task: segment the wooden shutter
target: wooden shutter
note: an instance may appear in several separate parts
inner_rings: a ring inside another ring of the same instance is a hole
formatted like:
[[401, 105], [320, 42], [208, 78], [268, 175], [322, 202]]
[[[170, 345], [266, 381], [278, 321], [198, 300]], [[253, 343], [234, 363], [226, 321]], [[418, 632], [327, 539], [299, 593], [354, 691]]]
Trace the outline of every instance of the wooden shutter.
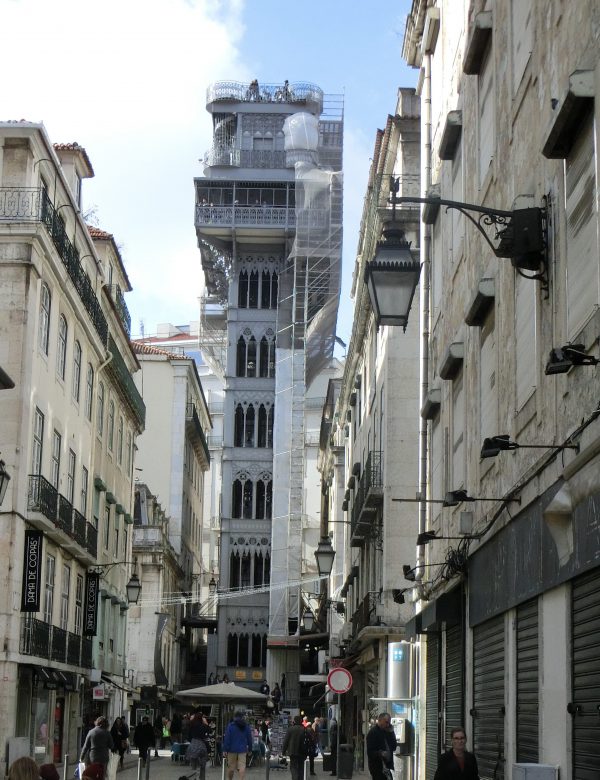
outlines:
[[512, 66], [513, 96], [517, 91], [519, 87], [532, 50], [532, 0], [513, 0], [511, 4], [512, 38]]
[[570, 339], [576, 335], [599, 302], [599, 272], [598, 219], [596, 208], [596, 190], [593, 113], [591, 111], [565, 162], [566, 213], [567, 223], [567, 311], [568, 333]]

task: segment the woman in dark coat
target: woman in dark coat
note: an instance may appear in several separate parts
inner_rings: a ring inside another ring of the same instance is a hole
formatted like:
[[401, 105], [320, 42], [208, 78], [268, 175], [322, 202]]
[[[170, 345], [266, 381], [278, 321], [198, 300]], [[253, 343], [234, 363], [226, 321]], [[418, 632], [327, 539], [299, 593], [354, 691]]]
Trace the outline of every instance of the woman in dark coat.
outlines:
[[117, 717], [115, 720], [110, 732], [113, 740], [113, 752], [118, 752], [119, 756], [119, 767], [123, 769], [124, 755], [128, 748], [129, 730], [128, 726], [121, 717]]
[[462, 727], [452, 728], [451, 735], [452, 748], [448, 751], [441, 755], [434, 780], [479, 780], [478, 769], [476, 758], [474, 754], [466, 750], [466, 733]]
[[186, 753], [186, 757], [190, 764], [191, 768], [199, 771], [199, 780], [204, 780], [208, 758], [208, 752], [209, 728], [208, 723], [205, 717], [202, 713], [197, 713], [191, 718], [189, 731], [190, 733], [190, 744]]

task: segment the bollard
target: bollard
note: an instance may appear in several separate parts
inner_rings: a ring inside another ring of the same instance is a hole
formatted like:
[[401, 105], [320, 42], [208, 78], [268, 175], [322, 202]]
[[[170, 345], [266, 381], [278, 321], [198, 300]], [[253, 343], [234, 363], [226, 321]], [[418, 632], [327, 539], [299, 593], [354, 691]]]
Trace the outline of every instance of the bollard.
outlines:
[[222, 780], [225, 780], [226, 772], [226, 758], [224, 754], [222, 754]]
[[[142, 780], [142, 774], [143, 762], [141, 756], [139, 759], [138, 757], [137, 776], [137, 780]], [[149, 762], [149, 755], [147, 758], [147, 762]]]
[[270, 768], [270, 758], [271, 752], [267, 749], [266, 748], [265, 755], [265, 780], [269, 780]]
[[63, 780], [68, 780], [68, 765], [69, 755], [70, 754], [66, 753], [63, 758]]
[[146, 762], [145, 780], [149, 780], [150, 774], [150, 763], [151, 765], [150, 755], [148, 754]]

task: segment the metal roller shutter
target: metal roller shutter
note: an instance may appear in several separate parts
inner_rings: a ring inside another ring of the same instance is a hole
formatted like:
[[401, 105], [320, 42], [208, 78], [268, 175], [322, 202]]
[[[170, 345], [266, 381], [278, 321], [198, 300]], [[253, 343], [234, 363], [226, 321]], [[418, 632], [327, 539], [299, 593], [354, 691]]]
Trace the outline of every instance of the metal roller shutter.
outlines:
[[451, 746], [450, 733], [452, 728], [459, 727], [464, 727], [464, 655], [463, 630], [461, 624], [446, 629], [446, 667], [445, 690], [445, 748], [449, 750]]
[[473, 719], [473, 749], [477, 757], [480, 778], [490, 780], [504, 780], [504, 718], [505, 714], [504, 693], [504, 671], [505, 663], [504, 638], [504, 614], [473, 628], [473, 708], [471, 712]]
[[539, 759], [539, 637], [538, 598], [520, 605], [517, 609], [516, 642], [516, 762], [527, 763], [538, 763]]
[[572, 581], [572, 700], [567, 708], [573, 717], [573, 769], [572, 776], [573, 780], [597, 780], [600, 775], [600, 752], [598, 748], [600, 740], [600, 568], [595, 570]]
[[426, 663], [426, 687], [425, 710], [426, 725], [425, 764], [425, 780], [433, 780], [434, 775], [437, 768], [441, 751], [439, 735], [439, 709], [440, 697], [439, 693], [440, 679], [440, 645], [439, 636], [435, 634], [429, 634], [427, 638]]

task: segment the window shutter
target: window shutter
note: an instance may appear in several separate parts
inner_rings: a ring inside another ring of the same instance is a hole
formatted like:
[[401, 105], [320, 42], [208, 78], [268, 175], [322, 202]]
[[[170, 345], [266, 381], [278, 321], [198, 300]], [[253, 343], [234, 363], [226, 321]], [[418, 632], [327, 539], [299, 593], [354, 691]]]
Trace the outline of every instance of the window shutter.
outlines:
[[599, 300], [599, 273], [598, 228], [595, 201], [596, 190], [594, 148], [594, 131], [593, 116], [591, 112], [565, 163], [567, 235], [567, 317], [569, 338], [574, 337], [585, 323]]
[[485, 57], [481, 72], [478, 78], [479, 98], [479, 185], [482, 186], [492, 160], [494, 148], [494, 105], [493, 82], [493, 62], [491, 46]]
[[452, 438], [453, 453], [452, 462], [453, 466], [452, 473], [452, 484], [450, 489], [456, 490], [464, 486], [465, 476], [465, 460], [464, 429], [465, 423], [464, 406], [463, 378], [462, 373], [453, 381], [453, 405]]
[[532, 0], [512, 0], [511, 16], [512, 20], [512, 62], [513, 96], [517, 91], [519, 87], [532, 50]]
[[535, 389], [536, 381], [536, 374], [535, 333], [536, 329], [535, 310], [536, 283], [519, 275], [515, 275], [515, 328], [516, 350], [516, 409], [520, 410]]
[[494, 310], [492, 309], [485, 321], [481, 331], [480, 368], [480, 435], [481, 441], [486, 437], [497, 435], [497, 422], [498, 412], [496, 370], [495, 323]]

